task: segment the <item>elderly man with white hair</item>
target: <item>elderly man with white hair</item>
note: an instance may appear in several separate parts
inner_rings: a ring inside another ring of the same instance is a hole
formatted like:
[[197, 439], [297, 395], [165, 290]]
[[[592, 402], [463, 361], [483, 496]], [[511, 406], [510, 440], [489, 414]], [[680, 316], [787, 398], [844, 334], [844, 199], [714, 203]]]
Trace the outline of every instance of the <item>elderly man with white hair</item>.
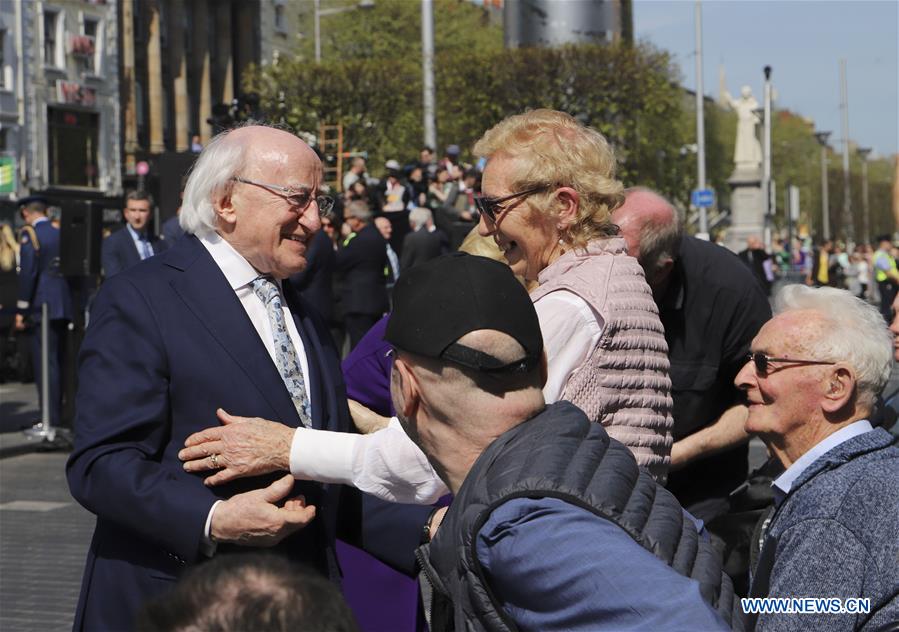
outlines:
[[[272, 547], [278, 554], [305, 563], [336, 581], [340, 574], [335, 555], [337, 525], [357, 525], [354, 492], [275, 474], [217, 487], [206, 486], [203, 475], [186, 472], [176, 456], [186, 437], [218, 421], [227, 424], [233, 415], [262, 414], [279, 419], [285, 426], [348, 432], [351, 423], [337, 354], [325, 323], [285, 280], [307, 266], [308, 246], [333, 201], [322, 193], [322, 163], [309, 146], [293, 134], [269, 127], [245, 126], [217, 136], [202, 151], [187, 183], [179, 222], [187, 235], [160, 256], [149, 258], [106, 281], [97, 296], [80, 356], [75, 448], [66, 468], [72, 496], [98, 517], [88, 556], [75, 623], [75, 630], [132, 630], [138, 608], [149, 598], [168, 590], [185, 569], [211, 556], [258, 547]], [[212, 470], [230, 465], [221, 452], [207, 451], [203, 458]], [[412, 527], [408, 558], [419, 535]], [[383, 239], [375, 233], [383, 257]]]
[[[877, 310], [842, 289], [787, 286], [777, 297], [776, 316], [763, 327], [753, 341], [749, 359], [735, 380], [747, 396], [749, 407], [746, 430], [759, 436], [786, 469], [774, 482], [775, 508], [761, 524], [756, 544], [760, 548], [752, 576], [750, 597], [805, 598], [833, 598], [828, 612], [799, 613], [795, 602], [782, 612], [751, 615], [758, 630], [879, 630], [899, 620], [899, 450], [890, 434], [867, 421], [878, 394], [889, 378], [892, 360], [890, 336]], [[844, 600], [868, 599], [860, 604]]]

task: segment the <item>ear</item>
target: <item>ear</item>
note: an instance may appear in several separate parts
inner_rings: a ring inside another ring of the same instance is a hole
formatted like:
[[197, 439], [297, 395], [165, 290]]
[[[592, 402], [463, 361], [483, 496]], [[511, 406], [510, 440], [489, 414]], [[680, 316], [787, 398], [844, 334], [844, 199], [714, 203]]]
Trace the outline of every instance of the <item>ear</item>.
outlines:
[[667, 258], [657, 269], [653, 279], [648, 280], [651, 286], [653, 286], [664, 282], [669, 276], [673, 268], [674, 262], [672, 258]]
[[557, 226], [559, 230], [563, 230], [575, 223], [577, 219], [580, 201], [579, 200], [579, 193], [574, 189], [570, 187], [561, 187], [555, 191], [558, 202], [558, 213]]
[[416, 377], [404, 360], [398, 357], [394, 358], [394, 367], [398, 372], [400, 380], [400, 387], [402, 395], [403, 416], [407, 418], [411, 418], [417, 410], [420, 404], [420, 394], [419, 385]]
[[853, 399], [856, 389], [857, 379], [854, 370], [846, 364], [838, 363], [833, 368], [826, 380], [824, 387], [824, 394], [822, 402], [822, 407], [825, 412], [836, 413], [845, 407]]
[[213, 203], [213, 208], [217, 216], [223, 223], [232, 227], [237, 222], [236, 209], [232, 200], [231, 191], [225, 194], [217, 201]]

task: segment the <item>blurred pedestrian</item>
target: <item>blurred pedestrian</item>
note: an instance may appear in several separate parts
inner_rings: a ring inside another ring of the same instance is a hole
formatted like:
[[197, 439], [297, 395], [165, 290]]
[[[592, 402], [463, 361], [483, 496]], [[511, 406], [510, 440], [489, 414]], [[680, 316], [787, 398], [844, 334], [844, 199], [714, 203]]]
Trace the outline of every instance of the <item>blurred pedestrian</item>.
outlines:
[[108, 279], [140, 262], [164, 251], [170, 244], [158, 238], [150, 229], [151, 216], [153, 207], [153, 197], [145, 191], [129, 191], [125, 197], [125, 207], [123, 211], [125, 226], [103, 240], [101, 257], [104, 277]]
[[43, 412], [41, 392], [43, 383], [42, 376], [42, 306], [47, 305], [48, 331], [47, 345], [49, 410], [48, 414], [51, 424], [59, 426], [61, 419], [62, 395], [62, 377], [65, 358], [65, 338], [69, 324], [73, 318], [73, 308], [69, 285], [60, 270], [60, 230], [52, 225], [47, 215], [49, 203], [43, 196], [29, 196], [20, 202], [19, 212], [26, 225], [22, 229], [19, 244], [20, 261], [18, 279], [18, 294], [14, 327], [18, 331], [31, 330], [31, 352], [38, 397]]
[[885, 321], [889, 323], [892, 319], [891, 306], [899, 288], [899, 272], [896, 260], [892, 254], [892, 243], [890, 235], [885, 234], [878, 238], [879, 245], [872, 258], [872, 263], [880, 297], [880, 310]]
[[360, 200], [354, 200], [345, 207], [344, 230], [347, 233], [337, 254], [337, 270], [340, 276], [341, 305], [343, 310], [346, 331], [351, 349], [356, 346], [364, 335], [389, 309], [385, 273], [388, 263], [385, 240], [373, 223], [373, 214], [367, 204]]

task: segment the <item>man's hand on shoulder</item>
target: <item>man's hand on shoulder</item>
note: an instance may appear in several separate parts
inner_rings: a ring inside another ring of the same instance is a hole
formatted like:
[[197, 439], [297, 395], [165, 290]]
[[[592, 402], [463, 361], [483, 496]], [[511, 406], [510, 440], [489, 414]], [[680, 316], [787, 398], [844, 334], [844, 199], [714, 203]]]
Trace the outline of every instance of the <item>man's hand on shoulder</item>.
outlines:
[[200, 472], [219, 469], [219, 471], [205, 479], [205, 484], [209, 486], [218, 485], [235, 479], [289, 470], [290, 451], [295, 429], [276, 422], [263, 419], [233, 416], [218, 408], [217, 414], [222, 426], [207, 429], [189, 436], [178, 456], [184, 463], [184, 469], [189, 472]]
[[211, 523], [211, 535], [214, 542], [232, 543], [246, 546], [269, 547], [277, 544], [286, 537], [305, 527], [314, 519], [316, 511], [314, 506], [307, 506], [303, 497], [287, 500], [281, 508], [276, 504], [289, 494], [294, 484], [293, 476], [287, 475], [265, 488], [236, 495], [218, 505], [214, 510]]

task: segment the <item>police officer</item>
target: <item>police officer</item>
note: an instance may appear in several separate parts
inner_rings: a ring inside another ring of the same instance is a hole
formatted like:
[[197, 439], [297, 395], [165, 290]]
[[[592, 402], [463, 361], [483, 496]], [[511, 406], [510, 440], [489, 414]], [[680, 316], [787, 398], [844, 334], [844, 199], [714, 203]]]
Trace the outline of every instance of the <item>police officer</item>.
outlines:
[[59, 426], [61, 406], [61, 385], [63, 341], [69, 323], [72, 319], [72, 304], [69, 286], [60, 271], [60, 230], [54, 227], [47, 216], [48, 200], [40, 196], [29, 196], [21, 201], [19, 210], [25, 225], [20, 232], [20, 263], [15, 323], [16, 330], [23, 331], [27, 325], [35, 325], [31, 343], [33, 363], [40, 402], [42, 372], [41, 367], [41, 339], [40, 326], [43, 304], [47, 305], [48, 321], [48, 342], [49, 416], [51, 424]]
[[874, 254], [872, 261], [881, 301], [880, 310], [885, 320], [889, 323], [892, 319], [892, 303], [899, 287], [899, 271], [897, 271], [897, 264], [891, 253], [892, 241], [890, 235], [883, 235], [878, 238], [879, 248]]

